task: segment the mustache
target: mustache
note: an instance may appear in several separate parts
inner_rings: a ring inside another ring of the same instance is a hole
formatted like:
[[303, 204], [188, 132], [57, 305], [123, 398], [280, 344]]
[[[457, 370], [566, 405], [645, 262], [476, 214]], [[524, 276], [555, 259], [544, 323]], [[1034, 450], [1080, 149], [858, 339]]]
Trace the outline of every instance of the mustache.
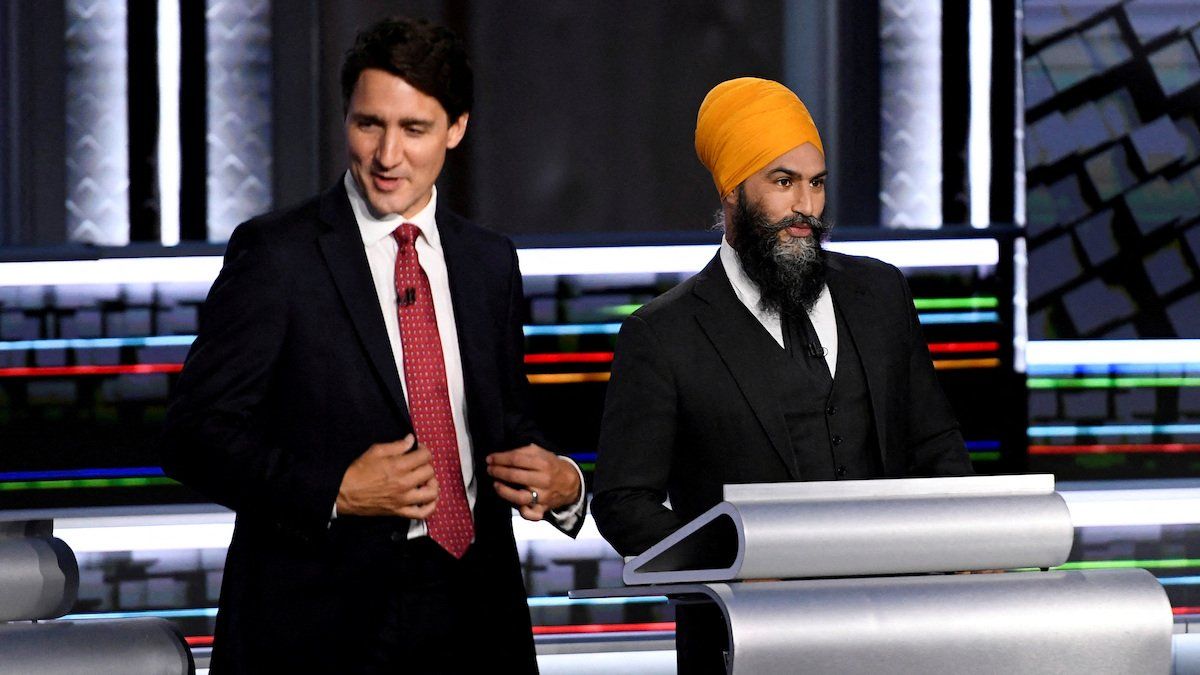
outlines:
[[814, 236], [822, 239], [831, 229], [831, 224], [817, 216], [798, 214], [780, 219], [774, 223], [768, 222], [760, 222], [759, 227], [768, 233], [773, 234], [789, 227], [797, 227], [801, 226], [810, 228]]

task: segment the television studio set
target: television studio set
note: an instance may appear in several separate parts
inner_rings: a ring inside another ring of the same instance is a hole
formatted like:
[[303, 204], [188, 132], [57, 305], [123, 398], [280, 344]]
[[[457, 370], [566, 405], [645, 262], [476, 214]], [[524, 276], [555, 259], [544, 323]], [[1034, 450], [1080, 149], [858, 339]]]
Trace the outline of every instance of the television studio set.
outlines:
[[0, 673], [541, 673], [545, 675], [853, 673], [1200, 674], [1200, 4], [1195, 0], [701, 0], [674, 2], [387, 0], [0, 0]]

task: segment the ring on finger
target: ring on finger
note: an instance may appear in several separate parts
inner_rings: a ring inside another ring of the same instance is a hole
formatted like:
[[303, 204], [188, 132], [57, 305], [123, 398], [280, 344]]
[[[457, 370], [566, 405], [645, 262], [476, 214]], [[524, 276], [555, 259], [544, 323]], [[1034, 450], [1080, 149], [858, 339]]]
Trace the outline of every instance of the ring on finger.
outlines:
[[529, 487], [529, 491], [531, 496], [530, 506], [536, 506], [539, 501], [539, 495], [537, 490]]

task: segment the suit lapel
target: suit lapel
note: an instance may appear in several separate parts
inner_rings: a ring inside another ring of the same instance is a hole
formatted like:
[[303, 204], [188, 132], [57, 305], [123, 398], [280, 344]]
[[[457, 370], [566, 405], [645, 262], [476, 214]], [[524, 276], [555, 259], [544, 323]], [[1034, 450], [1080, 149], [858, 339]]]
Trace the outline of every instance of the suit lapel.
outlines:
[[859, 283], [845, 269], [841, 261], [834, 255], [829, 255], [827, 284], [858, 352], [863, 369], [871, 402], [881, 456], [886, 467], [886, 424], [887, 416], [883, 414], [889, 403], [884, 399], [889, 375], [883, 356], [895, 349], [886, 333], [877, 329], [878, 315], [872, 310], [876, 303], [871, 290]]
[[770, 366], [770, 360], [748, 346], [751, 340], [764, 337], [768, 340], [772, 340], [758, 321], [736, 297], [726, 275], [718, 253], [700, 274], [693, 292], [707, 302], [708, 306], [697, 312], [697, 320], [734, 378], [792, 480], [800, 480], [795, 462], [795, 456], [790, 443], [785, 419], [777, 397], [778, 388], [774, 384], [776, 374]]
[[318, 237], [320, 248], [341, 298], [347, 309], [362, 345], [384, 386], [399, 410], [407, 417], [408, 413], [394, 356], [392, 352], [358, 226], [353, 215], [343, 182], [339, 180], [337, 184], [322, 195], [320, 203], [320, 218], [329, 228]]
[[[454, 213], [439, 206], [435, 216], [447, 271], [448, 281], [455, 321], [463, 377], [464, 395], [467, 399], [468, 418], [472, 417], [472, 411], [480, 411], [480, 406], [472, 403], [472, 396], [483, 388], [475, 379], [481, 370], [472, 365], [485, 357], [480, 344], [481, 332], [474, 329], [479, 319], [488, 315], [486, 304], [488, 292], [479, 276], [472, 272], [486, 261], [472, 260], [463, 231], [465, 222]], [[475, 450], [479, 452], [481, 447], [477, 444]]]

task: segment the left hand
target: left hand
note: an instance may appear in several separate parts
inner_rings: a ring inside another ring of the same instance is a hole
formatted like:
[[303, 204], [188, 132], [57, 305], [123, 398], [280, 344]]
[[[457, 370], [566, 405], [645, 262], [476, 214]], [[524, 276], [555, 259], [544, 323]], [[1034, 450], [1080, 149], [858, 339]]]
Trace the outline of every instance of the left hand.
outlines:
[[[487, 472], [495, 479], [494, 486], [499, 496], [516, 506], [523, 518], [533, 521], [542, 520], [546, 513], [577, 501], [582, 488], [577, 471], [565, 461], [553, 453], [535, 444], [531, 444], [510, 451], [491, 454], [487, 458]], [[537, 504], [533, 503], [533, 489], [537, 492]]]

